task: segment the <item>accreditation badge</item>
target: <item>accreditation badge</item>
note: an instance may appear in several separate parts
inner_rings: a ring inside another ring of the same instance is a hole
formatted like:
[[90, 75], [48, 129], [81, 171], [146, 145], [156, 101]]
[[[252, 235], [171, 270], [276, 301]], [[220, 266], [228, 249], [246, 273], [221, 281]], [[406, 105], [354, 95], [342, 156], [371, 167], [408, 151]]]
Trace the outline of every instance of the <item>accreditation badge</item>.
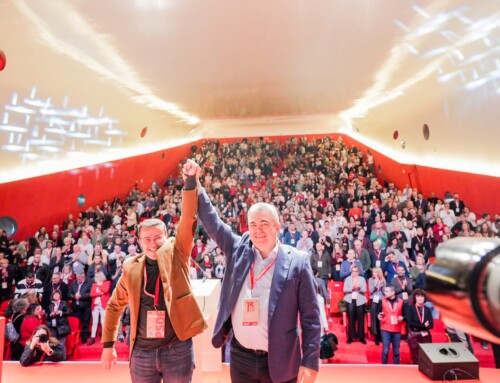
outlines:
[[147, 319], [146, 338], [155, 339], [160, 338], [164, 338], [165, 334], [166, 311], [162, 310], [159, 311], [155, 310], [148, 310], [147, 313]]
[[404, 300], [408, 300], [409, 298], [408, 294], [406, 291], [402, 293], [402, 299]]
[[395, 315], [391, 315], [390, 319], [391, 325], [397, 325], [398, 323], [397, 316]]
[[7, 282], [2, 282], [2, 289], [7, 289], [8, 285]]
[[381, 267], [381, 261], [380, 260], [376, 260], [376, 267], [379, 268]]
[[320, 268], [322, 268], [322, 264], [323, 262], [322, 261], [318, 261], [317, 263], [317, 267]]
[[259, 322], [260, 302], [258, 298], [245, 298], [243, 304], [243, 321], [242, 326], [258, 326]]
[[378, 304], [380, 300], [380, 296], [377, 294], [373, 296], [373, 303], [377, 304], [377, 302]]

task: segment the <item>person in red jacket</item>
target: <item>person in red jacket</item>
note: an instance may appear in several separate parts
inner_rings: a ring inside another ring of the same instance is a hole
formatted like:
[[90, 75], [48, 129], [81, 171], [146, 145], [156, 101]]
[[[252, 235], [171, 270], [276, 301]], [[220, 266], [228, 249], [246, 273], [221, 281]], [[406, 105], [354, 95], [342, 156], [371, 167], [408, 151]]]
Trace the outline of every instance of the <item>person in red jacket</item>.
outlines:
[[90, 295], [92, 299], [91, 305], [92, 319], [92, 324], [91, 337], [86, 344], [89, 346], [95, 343], [95, 339], [100, 318], [102, 328], [104, 325], [104, 320], [105, 312], [108, 302], [110, 298], [110, 294], [111, 282], [107, 280], [103, 272], [97, 272], [94, 277], [94, 281], [95, 281], [92, 285]]
[[394, 364], [400, 364], [400, 349], [401, 335], [404, 317], [403, 316], [403, 300], [396, 296], [394, 286], [389, 284], [384, 287], [384, 298], [379, 302], [377, 310], [380, 323], [381, 333], [383, 345], [382, 360], [382, 364], [387, 364], [391, 343], [393, 348], [393, 360]]
[[26, 315], [21, 325], [20, 332], [20, 342], [22, 346], [25, 346], [27, 342], [32, 336], [37, 327], [42, 324], [42, 315], [43, 311], [41, 305], [37, 303], [33, 303], [28, 306], [27, 312], [26, 310]]

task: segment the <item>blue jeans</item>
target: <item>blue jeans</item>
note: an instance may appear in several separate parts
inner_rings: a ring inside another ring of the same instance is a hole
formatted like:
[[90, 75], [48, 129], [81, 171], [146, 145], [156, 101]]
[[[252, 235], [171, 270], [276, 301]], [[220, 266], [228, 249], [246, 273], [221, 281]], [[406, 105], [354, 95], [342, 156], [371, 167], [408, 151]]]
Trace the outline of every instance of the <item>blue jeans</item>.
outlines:
[[401, 333], [396, 333], [384, 331], [382, 329], [381, 333], [383, 345], [382, 364], [388, 364], [388, 358], [391, 342], [393, 349], [393, 358], [394, 364], [400, 364], [400, 349]]
[[154, 350], [148, 350], [134, 349], [131, 356], [130, 369], [131, 379], [133, 383], [159, 383], [163, 380], [164, 383], [187, 383], [191, 382], [192, 374], [195, 367], [194, 360], [194, 353], [192, 339], [165, 348]]

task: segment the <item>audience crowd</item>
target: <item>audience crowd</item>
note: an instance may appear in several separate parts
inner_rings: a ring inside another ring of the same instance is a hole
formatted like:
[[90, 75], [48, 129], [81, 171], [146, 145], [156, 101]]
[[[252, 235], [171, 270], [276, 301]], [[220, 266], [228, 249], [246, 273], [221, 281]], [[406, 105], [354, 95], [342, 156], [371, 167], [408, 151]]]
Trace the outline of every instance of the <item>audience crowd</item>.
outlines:
[[[281, 142], [259, 139], [224, 143], [208, 139], [200, 147], [192, 146], [192, 157], [204, 168], [200, 183], [209, 194], [221, 217], [240, 235], [247, 230], [247, 211], [254, 202], [271, 202], [278, 208], [282, 225], [279, 238], [282, 242], [308, 253], [327, 307], [332, 303], [328, 291], [329, 281], [343, 282], [348, 316], [348, 344], [357, 339], [365, 344], [364, 315], [370, 311], [375, 341], [387, 343], [394, 340], [383, 333], [401, 329], [383, 314], [388, 302], [402, 302], [401, 321], [409, 324], [409, 331], [426, 333], [418, 324], [419, 311], [410, 306], [426, 301], [425, 270], [431, 265], [437, 245], [454, 237], [499, 237], [500, 215], [476, 215], [457, 193], [436, 197], [433, 192], [428, 196], [409, 186], [399, 190], [391, 182], [380, 183], [376, 176], [373, 156], [343, 142], [340, 137], [336, 142], [329, 137], [310, 139], [302, 137]], [[3, 309], [19, 335], [10, 339], [12, 359], [19, 360], [25, 347], [34, 347], [33, 332], [45, 323], [52, 343], [63, 347], [68, 334], [67, 317], [74, 316], [80, 319], [82, 343], [93, 344], [98, 333], [98, 322], [102, 323], [107, 302], [120, 276], [123, 262], [141, 252], [135, 233], [136, 226], [143, 219], [158, 217], [166, 224], [169, 236], [174, 235], [180, 215], [182, 181], [179, 163], [179, 174], [169, 177], [162, 188], [155, 183], [147, 190], [141, 190], [136, 183], [123, 200], [117, 197], [98, 206], [88, 208], [75, 217], [70, 213], [62, 223], [40, 227], [33, 237], [21, 242], [8, 239], [5, 232], [0, 232], [0, 297]], [[225, 256], [199, 225], [192, 253], [191, 270], [192, 278], [224, 278]], [[384, 295], [387, 285], [394, 291], [394, 296]], [[126, 334], [120, 333], [119, 340], [124, 341]]]

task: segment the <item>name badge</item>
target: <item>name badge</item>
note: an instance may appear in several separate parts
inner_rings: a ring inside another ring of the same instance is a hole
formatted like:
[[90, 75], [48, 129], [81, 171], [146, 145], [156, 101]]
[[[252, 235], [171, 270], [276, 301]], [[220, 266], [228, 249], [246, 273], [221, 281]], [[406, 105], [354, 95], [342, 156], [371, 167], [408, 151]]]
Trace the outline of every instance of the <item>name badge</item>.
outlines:
[[381, 267], [381, 261], [380, 260], [376, 260], [376, 267], [379, 268]]
[[373, 296], [373, 303], [378, 303], [380, 300], [380, 296], [377, 294]]
[[166, 312], [163, 310], [159, 311], [153, 310], [149, 310], [147, 313], [147, 321], [146, 338], [163, 338], [165, 335], [165, 324]]
[[317, 263], [317, 267], [320, 268], [322, 267], [322, 261], [318, 261]]
[[51, 322], [53, 328], [57, 327], [57, 322], [55, 318], [53, 318]]
[[398, 323], [397, 316], [393, 315], [392, 314], [390, 318], [391, 324], [392, 325], [397, 325]]
[[341, 265], [340, 264], [336, 264], [335, 269], [337, 270], [335, 271], [340, 271], [341, 267]]
[[259, 323], [259, 319], [260, 303], [258, 298], [248, 298], [244, 299], [243, 306], [243, 321], [242, 326], [257, 326]]
[[2, 286], [1, 284], [2, 289], [7, 289], [8, 285], [7, 286], [7, 282], [2, 282]]
[[352, 293], [352, 297], [353, 301], [355, 298], [356, 300], [358, 296], [358, 292], [357, 291], [353, 291]]
[[420, 332], [421, 336], [425, 337], [428, 336], [429, 333], [426, 331], [422, 331]]
[[291, 240], [291, 244], [295, 244], [295, 240], [293, 237]]
[[403, 292], [402, 295], [402, 299], [404, 300], [408, 300], [409, 296], [408, 298], [408, 294], [407, 292]]

